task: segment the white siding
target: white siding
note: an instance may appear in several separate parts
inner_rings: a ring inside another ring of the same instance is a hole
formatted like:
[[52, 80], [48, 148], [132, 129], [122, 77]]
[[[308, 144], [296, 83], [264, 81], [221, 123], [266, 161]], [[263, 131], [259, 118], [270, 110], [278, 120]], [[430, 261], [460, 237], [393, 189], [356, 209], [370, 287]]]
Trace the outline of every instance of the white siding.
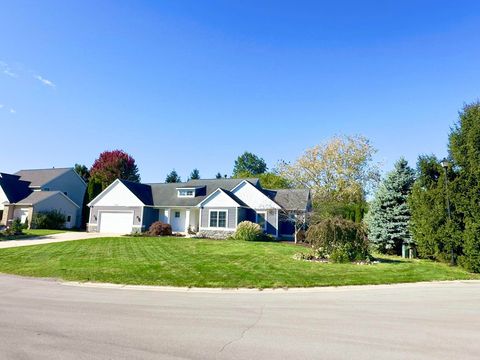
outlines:
[[8, 200], [2, 188], [0, 186], [0, 211], [4, 210], [4, 204], [5, 202], [8, 203]]
[[208, 208], [217, 207], [223, 208], [226, 207], [238, 207], [239, 205], [229, 196], [224, 193], [224, 192], [217, 190], [203, 205], [203, 207], [210, 207]]
[[279, 209], [280, 207], [274, 202], [254, 186], [248, 182], [244, 182], [231, 192], [235, 195], [252, 209]]
[[124, 185], [118, 181], [116, 183], [112, 184], [112, 186], [108, 188], [101, 194], [97, 198], [92, 201], [91, 206], [122, 206], [126, 207], [137, 206], [143, 206], [144, 204]]

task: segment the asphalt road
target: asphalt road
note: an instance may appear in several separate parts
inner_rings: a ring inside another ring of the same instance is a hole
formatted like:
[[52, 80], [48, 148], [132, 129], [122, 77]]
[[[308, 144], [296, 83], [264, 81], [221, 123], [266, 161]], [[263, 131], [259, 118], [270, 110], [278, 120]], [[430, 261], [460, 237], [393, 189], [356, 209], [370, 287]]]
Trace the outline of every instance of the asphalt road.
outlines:
[[156, 291], [97, 288], [70, 286], [49, 280], [29, 279], [0, 274], [0, 359], [289, 359], [480, 359], [480, 282], [464, 282], [372, 287], [333, 288], [305, 291], [288, 290], [236, 292]]

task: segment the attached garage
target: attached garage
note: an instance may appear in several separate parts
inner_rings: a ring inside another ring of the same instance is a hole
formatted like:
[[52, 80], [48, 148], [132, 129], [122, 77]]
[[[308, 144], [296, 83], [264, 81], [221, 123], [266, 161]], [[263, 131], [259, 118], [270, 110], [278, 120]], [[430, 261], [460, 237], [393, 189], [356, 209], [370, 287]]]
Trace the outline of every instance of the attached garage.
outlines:
[[101, 211], [99, 219], [99, 232], [104, 233], [125, 234], [129, 234], [133, 232], [134, 212], [105, 212]]

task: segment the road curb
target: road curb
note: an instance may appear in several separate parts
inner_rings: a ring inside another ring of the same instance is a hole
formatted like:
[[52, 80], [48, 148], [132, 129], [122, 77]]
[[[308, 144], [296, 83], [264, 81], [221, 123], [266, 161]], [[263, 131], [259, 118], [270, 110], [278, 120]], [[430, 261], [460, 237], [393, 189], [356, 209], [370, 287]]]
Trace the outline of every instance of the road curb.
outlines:
[[71, 281], [66, 281], [56, 280], [60, 285], [65, 286], [104, 289], [132, 290], [141, 291], [172, 292], [195, 293], [218, 293], [222, 294], [233, 293], [254, 293], [259, 294], [266, 293], [270, 294], [303, 293], [328, 292], [357, 291], [379, 290], [405, 288], [426, 287], [439, 287], [443, 285], [464, 284], [480, 285], [480, 280], [462, 280], [442, 281], [403, 283], [394, 284], [360, 285], [331, 286], [319, 287], [289, 288], [267, 288], [263, 289], [253, 288], [210, 288], [188, 287], [161, 286], [147, 285], [128, 285], [108, 283], [83, 282]]

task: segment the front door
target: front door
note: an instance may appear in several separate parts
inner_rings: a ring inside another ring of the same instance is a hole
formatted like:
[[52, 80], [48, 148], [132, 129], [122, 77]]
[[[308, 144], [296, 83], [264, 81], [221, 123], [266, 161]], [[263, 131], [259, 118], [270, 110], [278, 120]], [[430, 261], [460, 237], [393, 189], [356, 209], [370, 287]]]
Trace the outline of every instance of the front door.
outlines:
[[171, 223], [172, 231], [175, 232], [184, 232], [185, 230], [185, 212], [184, 210], [172, 209], [171, 214]]

